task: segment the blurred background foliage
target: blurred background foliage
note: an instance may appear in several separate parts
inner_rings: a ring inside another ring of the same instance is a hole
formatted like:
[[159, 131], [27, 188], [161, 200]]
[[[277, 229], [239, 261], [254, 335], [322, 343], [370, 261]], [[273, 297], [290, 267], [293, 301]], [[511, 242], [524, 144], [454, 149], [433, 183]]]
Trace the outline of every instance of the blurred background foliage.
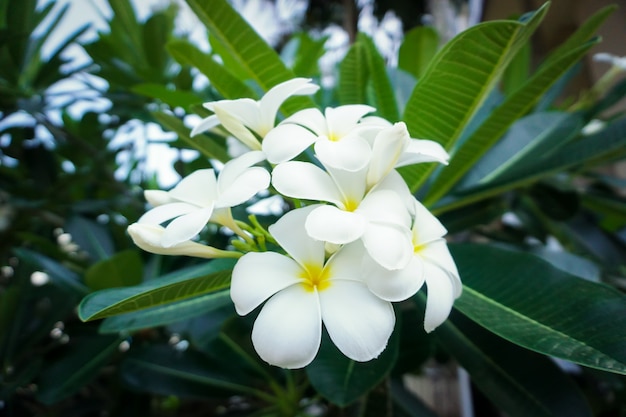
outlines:
[[[188, 281], [222, 279], [233, 264], [145, 254], [133, 246], [124, 229], [145, 211], [141, 190], [160, 186], [146, 162], [145, 143], [157, 126], [174, 133], [166, 145], [177, 152], [172, 164], [180, 176], [228, 159], [225, 136], [213, 133], [190, 139], [189, 124], [206, 114], [200, 103], [221, 98], [258, 97], [268, 80], [251, 80], [251, 68], [228, 36], [209, 35], [210, 54], [174, 29], [181, 5], [171, 4], [140, 20], [129, 0], [109, 0], [112, 13], [107, 28], [90, 41], [80, 41], [88, 26], [81, 26], [44, 55], [41, 47], [60, 26], [67, 9], [31, 0], [0, 0], [0, 414], [11, 416], [261, 415], [394, 416], [499, 415], [626, 416], [625, 368], [624, 297], [626, 265], [626, 178], [613, 175], [626, 153], [626, 122], [616, 105], [626, 92], [625, 81], [571, 94], [567, 88], [594, 33], [610, 11], [600, 12], [568, 45], [538, 67], [529, 43], [515, 54], [496, 87], [481, 103], [470, 103], [463, 129], [454, 132], [456, 153], [466, 156], [451, 163], [450, 171], [402, 172], [450, 231], [451, 241], [464, 243], [452, 249], [464, 279], [471, 284], [448, 324], [430, 336], [421, 331], [422, 298], [398, 305], [398, 329], [382, 359], [358, 367], [323, 344], [319, 359], [304, 371], [286, 372], [261, 364], [249, 342], [251, 319], [236, 317], [226, 291], [187, 292], [185, 299], [152, 304], [98, 321], [81, 322], [77, 314], [78, 303], [89, 294], [103, 305], [83, 304], [82, 317], [107, 317], [106, 307], [161, 290], [163, 282], [183, 287]], [[357, 33], [358, 6], [350, 1], [310, 0], [300, 31], [282, 36], [276, 44], [285, 73], [331, 81], [314, 100], [321, 106], [368, 101], [394, 122], [403, 115], [412, 133], [426, 131], [415, 116], [423, 102], [410, 98], [421, 88], [428, 89], [429, 65], [442, 46], [438, 32], [423, 22], [428, 3], [393, 0], [378, 1], [374, 10], [381, 20], [389, 9], [401, 16], [406, 31], [394, 65], [376, 49], [373, 37]], [[547, 317], [554, 311], [541, 309], [560, 304], [568, 314], [583, 310], [575, 323], [546, 322], [550, 332], [562, 326], [584, 342], [595, 338], [594, 329], [612, 320], [613, 339], [603, 338], [593, 360], [605, 353], [617, 362], [615, 373], [549, 359], [550, 348], [540, 348], [536, 339], [512, 334], [523, 327], [501, 307], [478, 309], [480, 297], [500, 302], [509, 287], [528, 298], [517, 310], [524, 318]], [[322, 64], [329, 35], [319, 29], [335, 23], [344, 26], [354, 43], [326, 74]], [[434, 385], [432, 376], [446, 375], [446, 398], [417, 394], [407, 374]], [[226, 247], [229, 237], [217, 228], [208, 228], [201, 238], [213, 246]], [[67, 49], [78, 44], [89, 57], [85, 64], [73, 65]], [[73, 111], [75, 103], [106, 103], [97, 110]], [[223, 26], [209, 17], [201, 22], [215, 35]], [[258, 217], [265, 226], [277, 218], [269, 212]], [[463, 147], [476, 141], [486, 137], [478, 151]], [[456, 372], [458, 362], [469, 372], [471, 381]], [[188, 1], [194, 11], [203, 10], [206, 2]], [[532, 83], [531, 98], [518, 92]], [[213, 2], [215, 8], [231, 13], [219, 0]], [[476, 243], [492, 243], [478, 251]]]

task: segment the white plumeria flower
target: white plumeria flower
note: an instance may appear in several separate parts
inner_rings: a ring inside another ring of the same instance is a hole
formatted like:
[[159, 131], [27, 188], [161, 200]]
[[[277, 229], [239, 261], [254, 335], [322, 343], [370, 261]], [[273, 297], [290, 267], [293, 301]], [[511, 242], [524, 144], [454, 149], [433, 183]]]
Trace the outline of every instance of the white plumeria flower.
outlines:
[[367, 178], [368, 188], [372, 188], [381, 181], [395, 168], [403, 166], [426, 162], [439, 162], [443, 164], [448, 164], [449, 155], [439, 143], [429, 140], [415, 139], [411, 138], [404, 122], [398, 122], [391, 126], [383, 129], [378, 132], [371, 142], [372, 154], [368, 169]]
[[404, 300], [412, 296], [426, 283], [428, 291], [424, 323], [425, 330], [429, 333], [446, 320], [451, 310], [454, 300], [461, 295], [462, 287], [459, 274], [454, 261], [449, 252], [444, 236], [447, 232], [444, 226], [418, 201], [414, 200], [414, 208], [415, 216], [412, 231], [412, 240], [414, 248], [414, 253], [409, 263], [404, 269], [391, 271], [382, 268], [374, 262], [365, 258], [364, 277], [369, 289], [382, 299], [394, 302]]
[[222, 250], [195, 242], [189, 240], [177, 243], [169, 247], [163, 247], [161, 241], [166, 228], [159, 225], [140, 223], [134, 223], [129, 225], [127, 230], [133, 241], [138, 247], [145, 251], [156, 254], [167, 255], [183, 255], [211, 259], [215, 258], [240, 257], [242, 253]]
[[228, 227], [238, 233], [242, 233], [233, 221], [230, 208], [246, 201], [269, 186], [270, 176], [265, 168], [251, 166], [265, 159], [262, 151], [252, 151], [226, 163], [217, 178], [213, 169], [198, 170], [185, 178], [170, 191], [145, 190], [145, 198], [155, 207], [147, 212], [139, 219], [138, 223], [158, 225], [167, 221], [173, 219], [165, 228], [160, 240], [160, 245], [166, 249], [183, 242], [190, 240], [202, 230], [210, 220]]
[[204, 119], [191, 130], [191, 137], [220, 125], [225, 128], [233, 135], [252, 150], [261, 150], [261, 143], [257, 137], [262, 138], [274, 127], [278, 109], [287, 98], [296, 95], [307, 95], [315, 93], [320, 87], [311, 83], [309, 78], [295, 78], [272, 87], [259, 101], [248, 98], [232, 100], [223, 100], [206, 103], [202, 106], [216, 113]]
[[373, 259], [387, 269], [399, 269], [405, 267], [409, 261], [413, 251], [410, 229], [410, 214], [407, 208], [408, 189], [403, 181], [392, 181], [381, 183], [371, 191], [366, 193], [365, 170], [358, 172], [350, 172], [329, 168], [325, 171], [310, 162], [290, 161], [275, 166], [272, 175], [272, 183], [278, 192], [289, 197], [328, 202], [333, 204], [317, 206], [308, 216], [305, 223], [308, 234], [314, 239], [335, 244], [346, 244], [360, 239]]
[[373, 294], [361, 279], [361, 251], [354, 245], [347, 245], [338, 250], [325, 263], [324, 242], [309, 238], [304, 227], [305, 218], [318, 206], [311, 206], [289, 212], [268, 229], [272, 235], [289, 256], [282, 255], [274, 252], [251, 252], [239, 259], [232, 273], [231, 296], [238, 314], [245, 316], [267, 300], [255, 321], [252, 333], [252, 342], [260, 357], [270, 364], [286, 368], [300, 368], [309, 364], [315, 357], [320, 345], [323, 323], [331, 339], [343, 354], [356, 361], [367, 361], [375, 358], [383, 351], [394, 328], [395, 318], [391, 303], [383, 300]]
[[617, 56], [609, 53], [604, 52], [602, 53], [598, 53], [593, 56], [593, 61], [604, 62], [608, 62], [613, 66], [618, 68], [622, 70], [626, 70], [626, 56], [624, 57]]
[[270, 162], [276, 164], [291, 160], [310, 146], [314, 145], [316, 156], [324, 165], [351, 171], [357, 171], [366, 166], [370, 159], [371, 149], [363, 135], [366, 130], [378, 130], [388, 124], [385, 120], [384, 124], [370, 123], [360, 123], [361, 119], [368, 113], [376, 110], [371, 106], [355, 104], [326, 109], [324, 114], [316, 108], [310, 108], [299, 111], [282, 122], [268, 133], [263, 142], [262, 148]]

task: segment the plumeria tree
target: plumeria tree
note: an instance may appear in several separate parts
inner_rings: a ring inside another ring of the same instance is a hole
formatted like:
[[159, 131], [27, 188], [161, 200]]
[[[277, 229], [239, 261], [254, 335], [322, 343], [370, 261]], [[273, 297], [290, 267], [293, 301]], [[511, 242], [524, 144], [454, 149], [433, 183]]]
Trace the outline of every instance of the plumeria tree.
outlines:
[[[127, 408], [133, 413], [226, 415], [291, 416], [435, 416], [438, 409], [411, 390], [406, 378], [444, 364], [468, 372], [477, 415], [592, 416], [624, 412], [623, 387], [626, 362], [624, 275], [626, 210], [619, 181], [597, 168], [624, 158], [626, 120], [621, 113], [606, 113], [624, 94], [624, 83], [611, 84], [619, 69], [610, 69], [598, 85], [572, 99], [556, 100], [582, 58], [600, 41], [593, 34], [614, 8], [601, 9], [535, 68], [530, 68], [527, 43], [548, 12], [549, 4], [518, 19], [487, 22], [474, 26], [440, 47], [433, 30], [421, 27], [408, 32], [400, 49], [399, 68], [388, 68], [370, 37], [360, 34], [338, 66], [334, 87], [322, 87], [315, 52], [319, 45], [298, 34], [290, 67], [225, 0], [186, 0], [208, 32], [212, 51], [207, 54], [185, 39], [169, 39], [160, 74], [145, 72], [128, 90], [126, 77], [111, 85], [126, 94], [114, 114], [128, 114], [128, 102], [144, 120], [155, 121], [178, 136], [172, 147], [196, 149], [198, 158], [178, 167], [184, 178], [168, 190], [148, 183], [132, 203], [146, 205], [143, 213], [128, 216], [126, 246], [92, 266], [56, 260], [19, 249], [17, 256], [56, 275], [58, 282], [81, 287], [77, 315], [91, 332], [85, 342], [54, 351], [60, 364], [27, 381], [43, 384], [37, 399], [53, 409], [82, 395], [110, 399], [112, 413]], [[128, 39], [142, 40], [128, 25], [91, 46], [103, 77], [125, 69], [102, 45], [126, 32]], [[208, 88], [197, 89], [179, 79], [198, 72], [209, 80]], [[50, 382], [56, 376], [64, 381], [56, 386]], [[80, 388], [101, 394], [81, 394]]]

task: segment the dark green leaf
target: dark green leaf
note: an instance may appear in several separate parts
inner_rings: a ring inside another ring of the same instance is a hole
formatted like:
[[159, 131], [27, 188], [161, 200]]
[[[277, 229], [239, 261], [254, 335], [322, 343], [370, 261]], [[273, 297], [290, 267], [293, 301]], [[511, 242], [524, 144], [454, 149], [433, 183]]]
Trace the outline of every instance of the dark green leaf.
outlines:
[[229, 291], [225, 290], [164, 305], [107, 318], [103, 321], [99, 329], [100, 333], [106, 333], [129, 332], [141, 329], [160, 326], [178, 322], [202, 315], [220, 308], [231, 303]]
[[339, 81], [338, 94], [340, 104], [362, 104], [367, 102], [366, 97], [366, 90], [368, 74], [367, 58], [365, 48], [362, 42], [355, 42], [350, 48], [342, 61], [339, 65]]
[[102, 225], [92, 220], [79, 216], [74, 216], [67, 221], [65, 227], [65, 231], [71, 235], [72, 241], [78, 245], [82, 251], [86, 251], [90, 256], [91, 260], [94, 261], [105, 259], [109, 257], [115, 253], [114, 243], [108, 229]]
[[37, 398], [45, 404], [54, 404], [72, 395], [82, 388], [90, 381], [97, 376], [101, 369], [115, 353], [122, 339], [118, 337], [91, 335], [71, 342], [63, 357], [52, 364], [42, 372]]
[[230, 158], [227, 153], [225, 148], [217, 141], [207, 135], [197, 135], [192, 138], [190, 135], [191, 130], [184, 125], [183, 121], [173, 115], [164, 112], [152, 113], [152, 116], [165, 128], [176, 133], [181, 141], [187, 144], [190, 148], [195, 149], [202, 153], [206, 158], [213, 158], [226, 163]]
[[75, 295], [83, 295], [89, 292], [88, 288], [83, 285], [78, 274], [77, 274], [56, 261], [39, 253], [23, 248], [16, 248], [12, 250], [23, 263], [31, 265], [34, 270], [38, 270], [48, 274], [52, 283], [53, 283]]
[[439, 36], [435, 29], [429, 26], [417, 26], [406, 33], [399, 50], [399, 58], [398, 67], [411, 74], [418, 79], [421, 78], [435, 55], [439, 46]]
[[137, 250], [133, 249], [129, 249], [115, 254], [109, 258], [100, 261], [92, 265], [85, 273], [85, 283], [93, 290], [99, 290], [116, 287], [127, 287], [141, 283], [143, 274], [143, 262]]
[[134, 389], [166, 395], [205, 397], [217, 397], [230, 396], [236, 394], [256, 394], [256, 389], [242, 384], [245, 377], [235, 371], [230, 367], [226, 367], [219, 361], [211, 359], [194, 351], [176, 352], [172, 346], [155, 345], [142, 349], [132, 350], [130, 355], [122, 362], [120, 371], [122, 379], [126, 385]]
[[465, 315], [494, 333], [523, 347], [593, 368], [626, 375], [626, 345], [621, 331], [626, 325], [626, 297], [610, 287], [590, 282], [569, 274], [530, 254], [520, 253], [483, 245], [451, 245], [450, 249], [459, 268], [464, 286], [464, 292], [454, 305]]
[[333, 403], [342, 406], [348, 405], [365, 394], [379, 383], [389, 373], [395, 362], [398, 354], [398, 335], [396, 331], [390, 338], [387, 348], [378, 358], [368, 362], [356, 362], [343, 355], [325, 334], [318, 355], [312, 363], [306, 367], [306, 372], [313, 387], [323, 396]]
[[166, 304], [225, 289], [230, 285], [231, 271], [235, 261], [231, 259], [218, 259], [196, 266], [168, 274], [164, 276], [134, 287], [103, 290], [90, 294], [83, 299], [79, 307], [79, 317], [85, 321], [126, 313]]
[[399, 113], [395, 99], [395, 95], [386, 69], [386, 64], [383, 58], [380, 54], [371, 38], [361, 32], [358, 36], [358, 41], [364, 44], [369, 72], [369, 80], [372, 87], [375, 105], [380, 116], [392, 122], [399, 121]]
[[592, 415], [589, 406], [573, 381], [562, 372], [549, 358], [521, 348], [505, 341], [477, 326], [461, 316], [453, 314], [451, 319], [434, 332], [442, 347], [450, 353], [468, 371], [474, 384], [499, 408], [512, 417], [541, 416], [557, 416], [588, 417]]
[[173, 90], [165, 86], [158, 84], [139, 84], [132, 87], [131, 91], [159, 100], [173, 108], [180, 107], [187, 109], [194, 104], [200, 103], [202, 100], [194, 93], [186, 91]]
[[[547, 3], [524, 23], [509, 21], [497, 21], [481, 23], [463, 32], [449, 42], [437, 54], [416, 86], [407, 104], [403, 118], [412, 137], [434, 140], [442, 144], [446, 149], [450, 149], [455, 145], [466, 125], [487, 97], [509, 62], [530, 37], [547, 11]], [[411, 190], [417, 190], [435, 166], [421, 164], [401, 170]]]

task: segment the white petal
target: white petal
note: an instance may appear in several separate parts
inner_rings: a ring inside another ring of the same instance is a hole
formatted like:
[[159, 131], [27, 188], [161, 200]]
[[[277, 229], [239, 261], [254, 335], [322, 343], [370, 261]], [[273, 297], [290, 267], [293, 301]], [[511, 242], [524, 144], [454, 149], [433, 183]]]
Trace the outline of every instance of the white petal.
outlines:
[[454, 295], [456, 299], [461, 295], [462, 289], [462, 285], [456, 265], [448, 249], [445, 239], [441, 239], [428, 243], [416, 253], [423, 258], [425, 262], [437, 265], [440, 268], [448, 272], [454, 288]]
[[414, 202], [415, 198], [412, 194], [403, 178], [396, 170], [392, 170], [385, 176], [383, 180], [374, 187], [371, 192], [381, 190], [390, 190], [395, 192], [403, 201], [407, 209], [411, 215], [414, 215]]
[[352, 105], [345, 105], [334, 108], [325, 108], [325, 114], [329, 131], [329, 135], [335, 136], [339, 139], [349, 134], [352, 129], [354, 129], [360, 119], [368, 113], [373, 112], [377, 109], [366, 105], [354, 104]]
[[246, 254], [237, 261], [232, 273], [230, 295], [238, 315], [246, 315], [276, 293], [292, 285], [297, 285], [302, 279], [298, 277], [302, 272], [302, 268], [292, 259], [274, 252], [251, 252]]
[[247, 201], [260, 191], [267, 189], [270, 183], [270, 175], [268, 171], [260, 167], [249, 168], [234, 181], [228, 189], [220, 195], [217, 204], [220, 207], [232, 207]]
[[330, 286], [319, 293], [322, 313], [322, 319], [331, 339], [343, 354], [356, 361], [368, 361], [379, 356], [386, 346], [395, 324], [395, 317], [391, 303], [382, 300], [369, 291], [362, 282], [337, 280], [332, 282]]
[[410, 215], [403, 200], [393, 191], [385, 190], [375, 190], [366, 195], [356, 211], [371, 221], [393, 224], [408, 229], [411, 223]]
[[363, 245], [360, 241], [355, 241], [355, 242], [343, 245], [337, 248], [326, 264], [332, 274], [333, 279], [364, 281], [364, 260], [369, 258]]
[[358, 171], [348, 171], [340, 169], [336, 169], [326, 165], [326, 169], [333, 181], [337, 186], [343, 196], [342, 201], [343, 204], [338, 206], [345, 208], [347, 203], [354, 209], [362, 201], [366, 191], [366, 181], [365, 181], [367, 169], [365, 168]]
[[258, 139], [244, 125], [241, 120], [222, 108], [214, 105], [214, 110], [224, 127], [235, 137], [249, 148], [253, 150], [261, 150], [261, 145]]
[[443, 147], [439, 143], [428, 140], [411, 139], [411, 140], [407, 148], [400, 158], [395, 167], [399, 167], [424, 162], [439, 162], [446, 165], [448, 164], [449, 156]]
[[425, 332], [430, 332], [446, 320], [451, 310], [454, 299], [454, 289], [448, 273], [432, 263], [424, 262], [424, 271], [425, 279], [428, 291], [425, 314], [424, 325]]
[[284, 195], [295, 198], [310, 200], [327, 201], [338, 205], [342, 205], [342, 196], [337, 187], [329, 175], [324, 171], [311, 163], [296, 161], [290, 161], [277, 165], [272, 172], [272, 183], [278, 192]]
[[261, 99], [259, 104], [261, 115], [260, 119], [267, 130], [263, 133], [259, 132], [262, 137], [274, 126], [275, 119], [279, 108], [286, 99], [293, 95], [306, 95], [313, 94], [319, 90], [319, 86], [312, 84], [310, 79], [304, 78], [295, 78], [279, 84], [271, 88]]
[[178, 217], [169, 223], [166, 227], [161, 242], [164, 247], [170, 247], [184, 241], [190, 240], [198, 234], [206, 225], [210, 219], [213, 211], [213, 205], [210, 205], [209, 207], [198, 209]]
[[169, 192], [161, 190], [144, 190], [144, 197], [149, 204], [155, 207], [169, 203], [171, 203], [175, 201], [169, 193]]
[[262, 148], [266, 155], [269, 162], [276, 164], [288, 161], [294, 158], [306, 149], [317, 140], [317, 136], [307, 129], [301, 126], [294, 124], [282, 124], [269, 131], [262, 141]]
[[305, 367], [313, 360], [318, 351], [321, 340], [321, 318], [319, 301], [316, 292], [307, 292], [300, 284], [285, 289], [274, 295], [263, 307], [254, 324], [252, 335], [252, 339], [255, 349], [261, 358], [270, 364], [281, 367], [293, 369]]
[[305, 221], [312, 211], [321, 206], [313, 205], [304, 208], [293, 210], [285, 214], [274, 224], [269, 227], [269, 231], [283, 249], [292, 257], [304, 267], [306, 265], [316, 265], [322, 268], [324, 261], [324, 246], [323, 242], [315, 240], [308, 235], [305, 229]]
[[369, 162], [371, 155], [371, 150], [369, 144], [363, 138], [354, 135], [347, 136], [337, 141], [333, 141], [324, 136], [317, 140], [314, 147], [318, 159], [326, 166], [349, 171], [357, 171], [363, 169]]
[[227, 162], [218, 175], [217, 182], [218, 191], [220, 194], [226, 191], [233, 186], [233, 184], [242, 173], [252, 166], [264, 160], [266, 155], [261, 151], [249, 151], [238, 157]]
[[394, 302], [402, 301], [412, 296], [420, 289], [424, 282], [424, 268], [422, 259], [414, 256], [405, 268], [391, 271], [381, 267], [371, 259], [366, 265], [365, 271], [365, 280], [369, 289], [381, 299]]
[[394, 167], [410, 141], [410, 137], [405, 124], [402, 122], [395, 124], [391, 127], [382, 130], [376, 135], [372, 149], [372, 157], [369, 166], [367, 181], [371, 186], [381, 181]]
[[433, 215], [418, 201], [414, 199], [414, 224], [412, 229], [413, 241], [414, 245], [421, 245], [441, 238], [448, 233], [446, 229], [437, 218]]
[[305, 225], [308, 235], [317, 240], [337, 244], [343, 244], [351, 242], [361, 237], [366, 229], [367, 222], [365, 218], [357, 213], [349, 212], [341, 210], [336, 207], [328, 205], [324, 205], [318, 207], [308, 215]]
[[199, 207], [207, 207], [213, 203], [217, 197], [217, 185], [214, 171], [211, 169], [201, 169], [194, 172], [181, 180], [173, 189], [169, 191], [171, 197], [181, 201], [193, 204]]
[[258, 102], [249, 98], [240, 98], [242, 99], [228, 100], [222, 100], [214, 102], [211, 107], [210, 110], [214, 111], [224, 126], [228, 128], [224, 121], [223, 116], [226, 112], [230, 117], [228, 120], [236, 119], [245, 126], [255, 131], [261, 124], [259, 106]]
[[158, 225], [176, 217], [198, 210], [197, 206], [191, 204], [178, 202], [158, 206], [148, 211], [142, 215], [138, 221], [138, 223]]
[[326, 120], [323, 114], [316, 108], [309, 108], [297, 112], [283, 121], [281, 124], [292, 123], [300, 125], [310, 130], [317, 135], [328, 135], [328, 130]]
[[237, 257], [236, 253], [225, 251], [191, 241], [182, 242], [167, 248], [161, 247], [161, 239], [165, 230], [162, 226], [149, 224], [134, 223], [128, 226], [127, 230], [133, 241], [139, 248], [151, 253], [165, 255], [181, 255], [212, 259], [210, 258], [233, 257]]
[[370, 222], [367, 227], [361, 239], [369, 254], [377, 263], [386, 269], [391, 270], [401, 269], [407, 266], [413, 255], [413, 247], [410, 230], [393, 225]]
[[212, 115], [208, 117], [201, 120], [192, 130], [190, 134], [191, 137], [201, 133], [209, 130], [219, 125], [220, 122], [216, 115]]

